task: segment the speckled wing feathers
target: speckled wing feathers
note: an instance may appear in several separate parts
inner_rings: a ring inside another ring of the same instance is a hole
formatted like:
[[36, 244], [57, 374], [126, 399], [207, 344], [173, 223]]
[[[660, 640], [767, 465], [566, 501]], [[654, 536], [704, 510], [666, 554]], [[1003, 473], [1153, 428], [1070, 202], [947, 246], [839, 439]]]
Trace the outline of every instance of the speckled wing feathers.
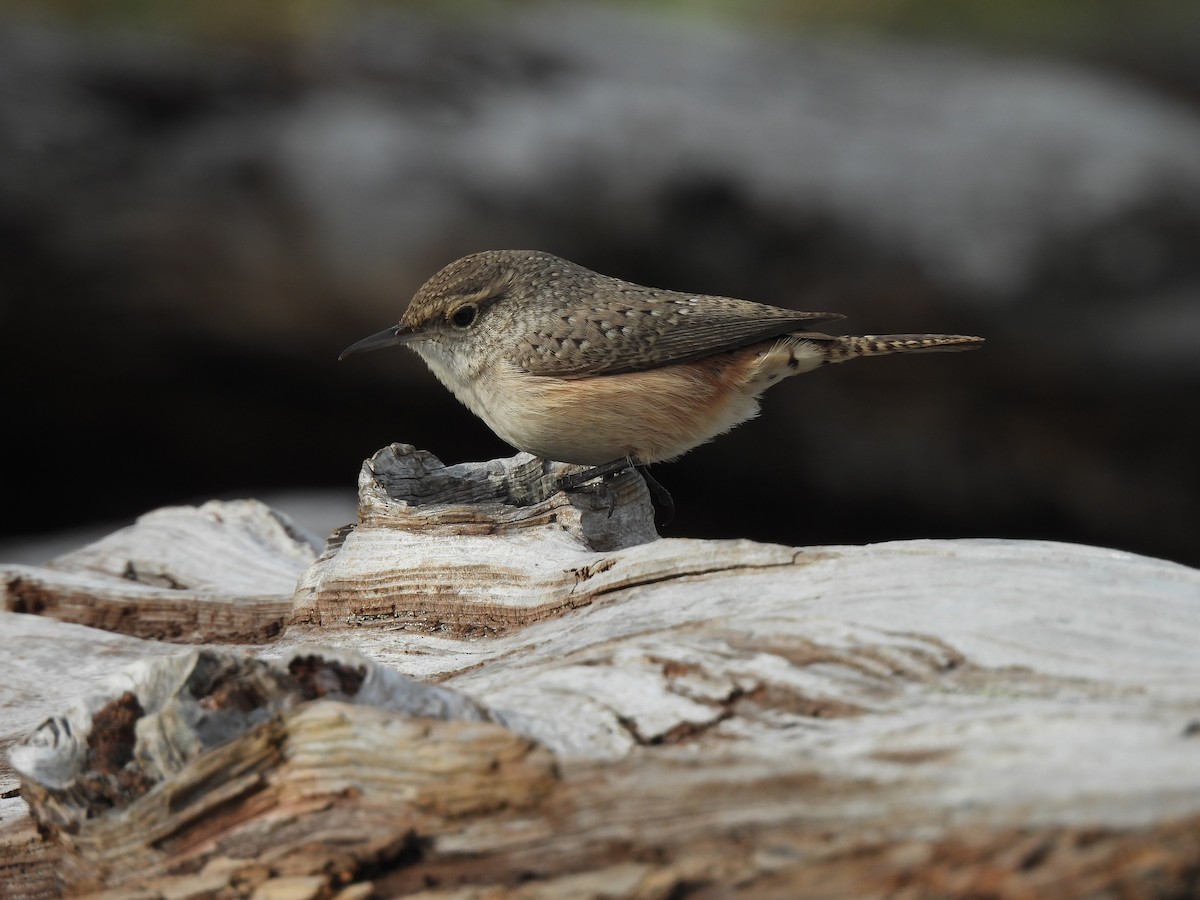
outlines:
[[588, 272], [590, 284], [557, 284], [544, 287], [573, 302], [545, 304], [545, 308], [560, 310], [535, 323], [521, 342], [513, 362], [533, 375], [561, 377], [582, 377], [645, 370], [691, 360], [806, 329], [814, 322], [842, 318], [836, 314], [792, 311], [738, 299], [656, 290]]

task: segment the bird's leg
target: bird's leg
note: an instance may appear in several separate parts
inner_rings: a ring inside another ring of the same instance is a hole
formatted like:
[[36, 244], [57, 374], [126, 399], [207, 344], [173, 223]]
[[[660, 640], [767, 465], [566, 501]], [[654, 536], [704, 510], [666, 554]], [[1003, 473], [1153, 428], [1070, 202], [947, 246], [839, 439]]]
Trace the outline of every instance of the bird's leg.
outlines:
[[649, 471], [647, 466], [635, 465], [636, 469], [644, 479], [652, 499], [652, 503], [661, 513], [661, 518], [658, 524], [664, 527], [672, 521], [675, 515], [675, 506], [672, 496], [667, 490]]

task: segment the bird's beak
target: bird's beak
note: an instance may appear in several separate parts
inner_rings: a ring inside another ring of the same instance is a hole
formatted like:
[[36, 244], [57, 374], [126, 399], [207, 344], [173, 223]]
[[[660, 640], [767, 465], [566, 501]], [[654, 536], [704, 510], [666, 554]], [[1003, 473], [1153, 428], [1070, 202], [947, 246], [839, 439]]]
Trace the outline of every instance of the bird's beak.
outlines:
[[409, 327], [403, 324], [398, 324], [361, 340], [348, 347], [337, 358], [341, 360], [352, 354], [406, 344], [419, 339], [420, 335]]

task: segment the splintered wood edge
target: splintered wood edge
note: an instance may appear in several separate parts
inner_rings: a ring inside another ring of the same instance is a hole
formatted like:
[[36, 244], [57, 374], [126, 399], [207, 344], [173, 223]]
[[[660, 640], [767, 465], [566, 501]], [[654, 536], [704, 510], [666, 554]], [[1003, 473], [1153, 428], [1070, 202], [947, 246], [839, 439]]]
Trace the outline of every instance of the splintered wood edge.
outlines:
[[[371, 861], [390, 846], [406, 842], [415, 828], [437, 832], [436, 822], [507, 813], [536, 804], [558, 777], [550, 751], [490, 720], [489, 712], [467, 697], [438, 686], [420, 683], [350, 651], [300, 646], [278, 661], [206, 650], [143, 661], [108, 678], [64, 714], [49, 720], [10, 753], [40, 832], [58, 845], [62, 879], [74, 892], [141, 884], [143, 879], [196, 869], [227, 852], [252, 869], [268, 861], [274, 870], [319, 876], [337, 866]], [[284, 816], [285, 829], [261, 827]], [[36, 870], [37, 854], [23, 854]], [[338, 840], [322, 844], [332, 828]]]
[[264, 720], [306, 701], [325, 698], [379, 707], [409, 715], [451, 720], [487, 721], [492, 714], [466, 695], [415, 680], [351, 650], [298, 645], [276, 660], [209, 649], [195, 649], [175, 656], [146, 658], [105, 678], [61, 715], [51, 717], [8, 754], [25, 787], [39, 796], [38, 805], [58, 822], [93, 818], [113, 806], [121, 806], [170, 777], [180, 764]]
[[72, 891], [140, 887], [153, 878], [187, 884], [190, 870], [220, 871], [223, 887], [264, 875], [342, 877], [402, 850], [419, 834], [425, 840], [478, 818], [498, 822], [541, 804], [558, 780], [555, 762], [547, 750], [497, 725], [484, 722], [444, 722], [330, 700], [315, 700], [285, 711], [187, 763], [171, 777], [114, 814], [89, 818], [61, 837], [63, 874]]

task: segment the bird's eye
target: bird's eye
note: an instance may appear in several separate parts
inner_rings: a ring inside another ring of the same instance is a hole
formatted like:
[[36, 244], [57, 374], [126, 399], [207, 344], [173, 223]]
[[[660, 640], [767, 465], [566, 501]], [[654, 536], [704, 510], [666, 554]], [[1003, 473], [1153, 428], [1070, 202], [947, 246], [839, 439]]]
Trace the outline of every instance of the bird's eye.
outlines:
[[451, 322], [457, 328], [466, 328], [470, 326], [476, 318], [479, 309], [473, 304], [466, 304], [455, 311], [451, 316]]

